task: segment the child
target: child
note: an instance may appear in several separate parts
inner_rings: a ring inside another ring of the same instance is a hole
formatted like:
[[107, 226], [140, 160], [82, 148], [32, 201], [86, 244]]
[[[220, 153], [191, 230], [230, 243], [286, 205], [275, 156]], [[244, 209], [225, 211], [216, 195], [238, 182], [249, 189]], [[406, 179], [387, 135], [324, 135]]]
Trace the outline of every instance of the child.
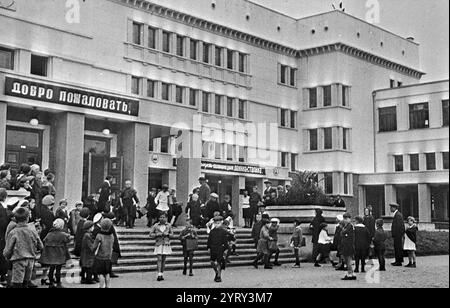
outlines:
[[406, 233], [404, 245], [404, 250], [408, 252], [409, 263], [404, 267], [412, 268], [416, 268], [416, 256], [415, 252], [416, 250], [417, 236], [418, 228], [416, 224], [416, 221], [414, 217], [408, 217], [408, 226], [405, 232]]
[[193, 194], [186, 208], [186, 212], [187, 216], [191, 219], [192, 223], [192, 225], [198, 228], [201, 226], [201, 205], [199, 200], [199, 196], [197, 194]]
[[318, 254], [316, 258], [314, 266], [317, 267], [322, 267], [319, 263], [323, 260], [327, 261], [329, 259], [333, 266], [337, 265], [332, 261], [331, 261], [329, 256], [331, 247], [332, 239], [328, 234], [327, 227], [329, 226], [325, 223], [321, 223], [320, 226], [320, 231], [318, 241]]
[[83, 208], [83, 203], [81, 202], [77, 202], [75, 205], [75, 209], [72, 210], [69, 214], [68, 228], [70, 232], [71, 235], [75, 236], [77, 230], [78, 224], [81, 219], [81, 217], [80, 215]]
[[167, 256], [172, 254], [172, 250], [170, 244], [170, 240], [173, 236], [173, 230], [171, 225], [167, 222], [168, 218], [167, 214], [163, 212], [159, 217], [159, 222], [152, 227], [150, 231], [150, 238], [156, 240], [154, 253], [157, 257], [157, 261], [158, 273], [157, 281], [164, 281], [164, 275], [165, 263]]
[[12, 264], [12, 276], [11, 280], [13, 288], [26, 288], [30, 285], [37, 252], [43, 249], [43, 245], [37, 233], [28, 227], [29, 213], [28, 209], [24, 208], [20, 208], [15, 212], [14, 216], [17, 223], [16, 227], [7, 235], [6, 244], [3, 254]]
[[182, 245], [183, 249], [184, 263], [183, 275], [187, 275], [187, 264], [189, 259], [189, 276], [194, 276], [193, 271], [193, 264], [194, 252], [198, 247], [198, 236], [194, 226], [192, 224], [192, 220], [188, 218], [186, 222], [187, 224], [184, 229], [180, 234], [180, 238]]
[[80, 219], [77, 225], [77, 229], [75, 235], [74, 242], [75, 240], [75, 246], [73, 252], [75, 256], [79, 257], [81, 252], [82, 242], [83, 236], [85, 231], [83, 227], [90, 215], [90, 212], [88, 208], [83, 208], [80, 212]]
[[218, 283], [222, 282], [221, 274], [223, 269], [225, 269], [224, 251], [227, 249], [228, 243], [228, 234], [226, 230], [221, 227], [224, 219], [220, 216], [215, 216], [214, 221], [215, 227], [211, 231], [208, 238], [207, 247], [210, 251], [210, 256], [211, 264], [215, 272], [215, 277], [214, 281]]
[[63, 220], [65, 224], [64, 227], [64, 229], [67, 233], [68, 229], [67, 224], [68, 224], [69, 218], [67, 211], [68, 202], [66, 199], [62, 199], [59, 203], [59, 206], [55, 213], [55, 219], [59, 219], [58, 218]]
[[81, 284], [89, 285], [94, 284], [93, 277], [92, 268], [94, 264], [95, 258], [95, 254], [93, 249], [94, 245], [94, 240], [92, 237], [92, 233], [94, 229], [94, 223], [90, 221], [86, 221], [83, 226], [84, 233], [82, 241], [81, 254], [80, 258], [81, 276]]
[[214, 211], [213, 216], [213, 218], [208, 221], [206, 225], [207, 232], [208, 234], [215, 228], [217, 224], [215, 222], [215, 218], [220, 216], [220, 212], [218, 211]]
[[379, 264], [379, 271], [386, 271], [385, 262], [385, 253], [386, 247], [385, 243], [387, 239], [387, 235], [383, 228], [384, 223], [382, 219], [377, 219], [376, 222], [376, 229], [373, 241], [375, 254], [378, 258]]
[[343, 228], [341, 232], [341, 252], [347, 266], [347, 275], [341, 279], [345, 281], [352, 280], [358, 280], [354, 274], [353, 270], [352, 259], [355, 253], [355, 246], [354, 242], [355, 238], [355, 232], [354, 227], [351, 222], [351, 216], [348, 212], [343, 215], [344, 220], [343, 221]]
[[97, 251], [96, 252], [93, 269], [95, 273], [99, 276], [100, 280], [100, 288], [110, 288], [110, 283], [112, 268], [112, 256], [114, 241], [114, 236], [111, 231], [113, 223], [109, 218], [105, 218], [101, 220], [100, 225], [101, 230], [96, 236], [93, 247], [93, 251]]
[[336, 252], [336, 256], [338, 259], [338, 264], [336, 267], [336, 271], [346, 271], [345, 262], [345, 261], [342, 256], [341, 249], [341, 233], [344, 225], [343, 220], [343, 215], [337, 215], [336, 220], [337, 218], [337, 225], [335, 230], [335, 234], [333, 240], [333, 245], [332, 243], [333, 248], [337, 253]]
[[271, 224], [269, 228], [269, 237], [271, 238], [269, 241], [269, 251], [270, 253], [269, 258], [269, 262], [270, 264], [270, 259], [273, 254], [275, 254], [275, 259], [273, 265], [276, 266], [281, 266], [281, 262], [280, 264], [278, 260], [279, 258], [280, 250], [278, 246], [278, 232], [280, 220], [276, 218], [272, 218], [271, 220]]
[[230, 226], [230, 221], [226, 218], [223, 223], [223, 228], [227, 231], [228, 235], [228, 247], [226, 257], [226, 263], [231, 265], [231, 261], [229, 259], [231, 255], [233, 255], [237, 256], [236, 249], [236, 230]]
[[293, 267], [296, 268], [300, 268], [300, 257], [299, 257], [301, 245], [302, 245], [303, 237], [300, 220], [296, 219], [294, 223], [294, 230], [293, 234], [291, 238], [291, 246], [292, 248], [293, 246], [295, 259], [296, 261]]
[[270, 221], [269, 219], [264, 217], [261, 221], [262, 225], [257, 246], [257, 256], [253, 263], [253, 265], [257, 270], [258, 268], [258, 264], [259, 260], [264, 259], [265, 269], [270, 269], [274, 268], [270, 265], [270, 260], [269, 258], [270, 254], [269, 247], [269, 241], [272, 239], [269, 234]]
[[369, 253], [369, 250], [372, 239], [371, 235], [369, 231], [363, 223], [363, 217], [355, 217], [356, 226], [354, 227], [355, 231], [355, 273], [359, 273], [359, 265], [361, 262], [361, 272], [365, 274], [365, 263]]
[[50, 267], [48, 275], [49, 281], [49, 288], [63, 288], [61, 282], [61, 270], [63, 265], [70, 259], [67, 246], [70, 241], [70, 235], [64, 232], [64, 228], [65, 222], [61, 219], [56, 219], [53, 224], [53, 227], [47, 235], [44, 240], [44, 248], [39, 262], [43, 265]]

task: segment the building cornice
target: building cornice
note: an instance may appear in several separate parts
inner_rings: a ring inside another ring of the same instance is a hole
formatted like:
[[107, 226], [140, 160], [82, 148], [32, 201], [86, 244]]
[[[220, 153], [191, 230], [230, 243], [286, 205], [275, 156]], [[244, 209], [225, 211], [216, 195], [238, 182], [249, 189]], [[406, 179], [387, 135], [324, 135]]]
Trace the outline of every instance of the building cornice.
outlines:
[[225, 26], [185, 13], [150, 2], [146, 0], [108, 0], [124, 5], [148, 12], [155, 15], [181, 23], [236, 40], [242, 41], [255, 46], [273, 51], [280, 54], [299, 58], [317, 55], [332, 52], [343, 52], [378, 65], [386, 67], [417, 78], [421, 78], [425, 73], [416, 69], [405, 66], [375, 55], [357, 48], [341, 43], [336, 43], [305, 49], [298, 49], [275, 42]]

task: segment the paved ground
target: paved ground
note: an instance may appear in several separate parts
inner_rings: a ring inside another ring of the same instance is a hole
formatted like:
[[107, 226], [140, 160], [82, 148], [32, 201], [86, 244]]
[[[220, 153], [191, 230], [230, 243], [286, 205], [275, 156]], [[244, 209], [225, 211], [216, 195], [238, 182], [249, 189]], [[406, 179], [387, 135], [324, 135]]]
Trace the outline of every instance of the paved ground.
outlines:
[[[341, 282], [340, 278], [343, 277], [343, 272], [337, 272], [328, 265], [315, 269], [312, 264], [303, 264], [301, 269], [295, 269], [287, 265], [270, 271], [262, 269], [257, 270], [253, 268], [244, 267], [240, 268], [231, 268], [224, 272], [224, 282], [219, 284], [213, 283], [213, 270], [204, 269], [195, 271], [195, 277], [185, 277], [179, 272], [167, 272], [165, 276], [166, 280], [162, 282], [157, 282], [155, 273], [124, 274], [117, 279], [113, 279], [112, 288], [154, 288], [158, 287], [173, 288], [209, 288], [213, 287], [224, 288], [240, 287], [245, 288], [312, 288], [316, 287], [335, 288], [344, 287], [372, 288], [376, 287], [383, 288], [429, 288], [449, 288], [449, 256], [439, 256], [418, 258], [418, 269], [410, 269], [387, 266], [388, 271], [379, 273], [379, 283], [367, 283], [371, 282], [377, 282], [377, 277], [373, 275], [366, 280], [366, 274], [358, 274], [358, 282]], [[64, 284], [69, 288], [87, 288], [78, 284]], [[89, 287], [94, 288], [99, 287], [95, 285]]]

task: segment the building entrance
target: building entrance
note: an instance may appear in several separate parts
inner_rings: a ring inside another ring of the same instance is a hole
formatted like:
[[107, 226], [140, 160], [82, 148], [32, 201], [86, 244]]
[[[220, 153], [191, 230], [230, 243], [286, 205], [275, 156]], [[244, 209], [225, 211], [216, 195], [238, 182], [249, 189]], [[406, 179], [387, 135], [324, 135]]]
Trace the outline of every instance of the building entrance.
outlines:
[[37, 164], [41, 167], [42, 159], [42, 132], [38, 130], [11, 127], [7, 127], [6, 142], [6, 155], [5, 160], [11, 167], [13, 171], [17, 171], [21, 164], [28, 164], [30, 165]]

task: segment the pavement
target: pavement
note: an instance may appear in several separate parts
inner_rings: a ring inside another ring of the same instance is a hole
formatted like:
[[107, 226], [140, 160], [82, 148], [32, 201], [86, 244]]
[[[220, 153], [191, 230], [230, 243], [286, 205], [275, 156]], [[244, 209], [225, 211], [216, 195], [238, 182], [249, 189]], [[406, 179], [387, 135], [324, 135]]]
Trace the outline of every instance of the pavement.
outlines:
[[[258, 270], [248, 267], [239, 267], [227, 269], [223, 274], [223, 283], [213, 283], [214, 274], [212, 269], [204, 269], [194, 270], [195, 277], [183, 276], [181, 271], [170, 271], [165, 273], [165, 282], [156, 282], [156, 272], [124, 274], [117, 278], [112, 280], [112, 288], [244, 288], [374, 288], [449, 288], [449, 256], [420, 257], [417, 260], [417, 269], [393, 267], [389, 264], [394, 260], [387, 260], [387, 272], [381, 272], [370, 270], [371, 266], [367, 268], [368, 274], [357, 274], [358, 281], [340, 281], [346, 273], [336, 271], [329, 265], [324, 265], [320, 268], [314, 268], [312, 263], [304, 263], [300, 269], [294, 269], [290, 264], [270, 270], [264, 270], [262, 266]], [[64, 279], [63, 285], [67, 288], [98, 288], [98, 285], [86, 286], [75, 283], [70, 276]]]

